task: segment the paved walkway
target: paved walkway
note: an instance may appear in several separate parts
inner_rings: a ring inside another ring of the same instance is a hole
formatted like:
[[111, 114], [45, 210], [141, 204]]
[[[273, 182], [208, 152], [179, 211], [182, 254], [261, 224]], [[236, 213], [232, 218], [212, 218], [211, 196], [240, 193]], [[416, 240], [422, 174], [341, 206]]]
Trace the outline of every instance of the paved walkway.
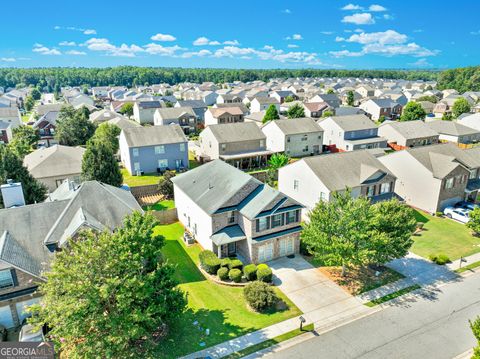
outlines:
[[[462, 258], [467, 261], [462, 263], [461, 262], [461, 267], [480, 261], [480, 253], [477, 253], [467, 257]], [[452, 263], [448, 263], [446, 266], [451, 270], [455, 270], [459, 268], [460, 268], [460, 259], [452, 261]]]

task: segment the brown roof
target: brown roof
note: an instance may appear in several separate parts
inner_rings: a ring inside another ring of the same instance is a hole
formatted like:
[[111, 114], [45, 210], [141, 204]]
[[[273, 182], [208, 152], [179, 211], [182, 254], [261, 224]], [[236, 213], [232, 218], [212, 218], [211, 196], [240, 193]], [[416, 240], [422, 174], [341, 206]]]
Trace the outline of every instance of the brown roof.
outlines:
[[231, 106], [233, 107], [213, 108], [211, 108], [209, 109], [212, 114], [214, 117], [218, 117], [228, 113], [228, 114], [233, 115], [243, 115], [243, 112], [240, 107], [236, 106]]
[[315, 112], [320, 111], [324, 109], [329, 107], [329, 105], [325, 102], [312, 102], [308, 103], [304, 103], [304, 106], [309, 110]]

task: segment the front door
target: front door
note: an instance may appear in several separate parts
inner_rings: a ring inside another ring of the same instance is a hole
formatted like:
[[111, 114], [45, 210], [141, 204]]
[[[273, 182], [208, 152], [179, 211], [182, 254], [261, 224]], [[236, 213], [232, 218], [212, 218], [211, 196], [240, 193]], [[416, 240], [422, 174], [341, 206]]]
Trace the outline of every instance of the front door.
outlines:
[[235, 254], [236, 252], [236, 242], [232, 242], [234, 243], [229, 243], [228, 246], [228, 256], [231, 256]]
[[313, 153], [316, 155], [320, 153], [319, 146], [320, 145], [313, 145]]

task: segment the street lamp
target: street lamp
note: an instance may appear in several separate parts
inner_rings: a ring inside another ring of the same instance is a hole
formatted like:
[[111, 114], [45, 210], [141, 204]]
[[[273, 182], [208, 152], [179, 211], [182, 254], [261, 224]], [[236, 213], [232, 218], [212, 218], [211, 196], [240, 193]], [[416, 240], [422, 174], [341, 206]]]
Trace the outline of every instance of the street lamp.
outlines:
[[303, 323], [307, 322], [306, 321], [306, 319], [302, 316], [299, 317], [300, 325], [300, 331], [303, 331]]

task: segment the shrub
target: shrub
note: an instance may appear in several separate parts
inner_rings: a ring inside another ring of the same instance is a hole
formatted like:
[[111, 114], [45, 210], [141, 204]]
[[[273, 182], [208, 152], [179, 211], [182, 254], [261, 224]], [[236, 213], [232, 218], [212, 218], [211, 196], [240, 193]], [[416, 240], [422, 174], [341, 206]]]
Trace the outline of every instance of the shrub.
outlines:
[[429, 259], [433, 262], [439, 265], [444, 265], [451, 262], [448, 256], [444, 254], [431, 254], [430, 256], [429, 254]]
[[229, 258], [225, 258], [221, 259], [221, 267], [226, 267], [228, 268], [231, 261], [231, 259]]
[[243, 266], [243, 262], [238, 259], [232, 259], [228, 265], [228, 266], [230, 270], [233, 269], [237, 269], [242, 270]]
[[243, 272], [245, 277], [248, 281], [253, 281], [257, 278], [256, 277], [257, 268], [255, 264], [248, 264], [243, 268]]
[[217, 275], [221, 281], [226, 280], [229, 278], [229, 273], [228, 268], [224, 267], [222, 267], [217, 271]]
[[444, 216], [443, 215], [443, 213], [441, 212], [437, 212], [436, 211], [435, 216], [440, 217]]
[[257, 311], [268, 308], [274, 305], [278, 300], [278, 298], [274, 290], [268, 284], [259, 281], [255, 281], [248, 284], [244, 289], [244, 296], [246, 300], [250, 307]]
[[256, 271], [257, 278], [258, 280], [266, 283], [270, 283], [272, 280], [272, 271], [270, 267], [267, 266], [269, 265], [263, 264], [259, 264], [257, 267], [257, 273]]
[[233, 282], [238, 283], [241, 281], [242, 276], [242, 272], [238, 269], [234, 268], [236, 269], [231, 269], [228, 274], [229, 277]]
[[199, 255], [199, 259], [201, 266], [207, 273], [212, 274], [217, 274], [218, 269], [220, 268], [220, 264], [221, 262], [220, 260], [212, 251], [208, 250], [203, 250]]

